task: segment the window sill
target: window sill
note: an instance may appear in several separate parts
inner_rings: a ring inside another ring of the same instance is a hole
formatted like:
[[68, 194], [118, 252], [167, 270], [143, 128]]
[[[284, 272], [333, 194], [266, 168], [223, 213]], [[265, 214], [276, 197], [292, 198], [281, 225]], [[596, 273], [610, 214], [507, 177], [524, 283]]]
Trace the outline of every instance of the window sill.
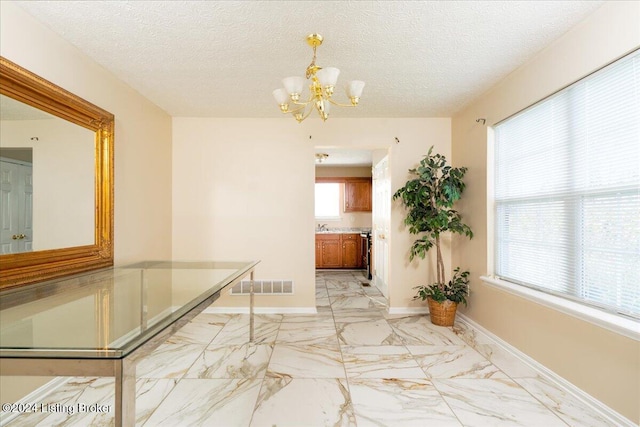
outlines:
[[614, 332], [640, 342], [640, 322], [620, 316], [609, 313], [572, 301], [522, 286], [510, 283], [493, 277], [485, 276], [479, 278], [484, 282], [490, 285], [505, 291], [577, 318]]

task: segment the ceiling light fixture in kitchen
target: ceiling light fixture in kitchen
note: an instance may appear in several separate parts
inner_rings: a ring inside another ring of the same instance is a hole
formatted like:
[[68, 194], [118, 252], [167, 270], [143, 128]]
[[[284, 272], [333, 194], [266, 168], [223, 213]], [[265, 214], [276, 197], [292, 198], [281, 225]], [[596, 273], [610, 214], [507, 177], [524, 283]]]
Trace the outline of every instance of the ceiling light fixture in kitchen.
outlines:
[[[312, 110], [316, 109], [324, 122], [328, 119], [331, 104], [343, 107], [353, 107], [357, 106], [365, 84], [363, 81], [355, 80], [348, 83], [346, 87], [347, 96], [350, 100], [350, 104], [343, 104], [335, 102], [332, 98], [340, 70], [332, 67], [322, 68], [316, 65], [316, 49], [323, 43], [323, 36], [314, 33], [307, 36], [307, 42], [313, 49], [313, 58], [311, 64], [306, 68], [306, 80], [311, 80], [309, 88], [309, 95], [308, 100], [304, 101], [301, 96], [305, 82], [305, 78], [297, 76], [289, 77], [282, 80], [284, 88], [274, 90], [273, 95], [282, 113], [290, 113], [300, 123], [309, 116]], [[289, 103], [296, 106], [290, 110]]]
[[325, 159], [329, 157], [329, 155], [325, 153], [316, 153], [315, 156], [316, 159], [316, 163], [323, 163]]

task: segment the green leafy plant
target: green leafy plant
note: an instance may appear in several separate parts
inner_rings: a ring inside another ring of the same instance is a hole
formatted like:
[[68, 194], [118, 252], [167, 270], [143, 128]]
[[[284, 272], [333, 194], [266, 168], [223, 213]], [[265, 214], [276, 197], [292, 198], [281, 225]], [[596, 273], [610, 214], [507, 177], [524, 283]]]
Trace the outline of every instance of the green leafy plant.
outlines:
[[413, 242], [410, 253], [410, 261], [417, 256], [424, 259], [429, 250], [436, 247], [436, 283], [417, 287], [418, 293], [414, 299], [430, 297], [441, 302], [447, 299], [454, 302], [462, 302], [466, 304], [466, 297], [468, 293], [468, 271], [460, 272], [459, 266], [455, 269], [451, 280], [446, 283], [444, 263], [441, 250], [441, 234], [452, 233], [473, 237], [471, 228], [462, 222], [461, 214], [453, 208], [454, 203], [460, 199], [465, 188], [463, 177], [467, 171], [466, 167], [455, 168], [447, 164], [445, 156], [433, 153], [433, 145], [420, 162], [417, 168], [409, 169], [409, 173], [414, 176], [392, 196], [394, 200], [399, 199], [408, 211], [404, 222], [408, 227], [410, 233], [421, 236]]
[[436, 301], [441, 303], [447, 300], [457, 303], [463, 303], [467, 306], [468, 285], [469, 279], [468, 281], [469, 272], [465, 271], [461, 272], [459, 267], [454, 269], [454, 273], [451, 280], [441, 287], [437, 284], [418, 286], [413, 289], [419, 289], [413, 299], [415, 300], [420, 299], [424, 301], [429, 297]]

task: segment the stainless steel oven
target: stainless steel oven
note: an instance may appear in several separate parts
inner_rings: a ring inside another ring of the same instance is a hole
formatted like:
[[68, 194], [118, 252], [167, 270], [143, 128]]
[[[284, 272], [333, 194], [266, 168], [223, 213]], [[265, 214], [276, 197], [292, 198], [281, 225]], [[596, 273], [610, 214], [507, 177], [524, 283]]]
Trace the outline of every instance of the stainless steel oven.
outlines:
[[363, 266], [365, 270], [365, 275], [369, 281], [372, 279], [371, 262], [371, 247], [372, 243], [371, 236], [371, 231], [363, 232], [360, 235], [362, 239]]

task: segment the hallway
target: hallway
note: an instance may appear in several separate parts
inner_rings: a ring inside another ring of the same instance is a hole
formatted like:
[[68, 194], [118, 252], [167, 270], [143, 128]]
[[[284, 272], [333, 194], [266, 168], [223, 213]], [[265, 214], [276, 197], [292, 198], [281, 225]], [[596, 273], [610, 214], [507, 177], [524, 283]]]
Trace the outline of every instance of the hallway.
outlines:
[[[252, 426], [277, 427], [348, 426], [546, 426], [611, 426], [602, 416], [576, 398], [546, 380], [538, 373], [461, 322], [453, 328], [434, 327], [425, 316], [389, 316], [385, 298], [363, 278], [362, 272], [320, 272], [316, 274], [317, 315], [260, 315], [256, 317], [256, 344], [248, 344], [248, 315], [201, 313], [137, 366], [137, 426], [210, 426], [231, 427]], [[108, 378], [73, 378], [49, 395], [44, 403], [59, 404], [73, 409], [79, 403], [113, 405], [113, 380]], [[113, 413], [43, 413], [23, 414], [9, 426], [100, 426], [113, 424]]]

